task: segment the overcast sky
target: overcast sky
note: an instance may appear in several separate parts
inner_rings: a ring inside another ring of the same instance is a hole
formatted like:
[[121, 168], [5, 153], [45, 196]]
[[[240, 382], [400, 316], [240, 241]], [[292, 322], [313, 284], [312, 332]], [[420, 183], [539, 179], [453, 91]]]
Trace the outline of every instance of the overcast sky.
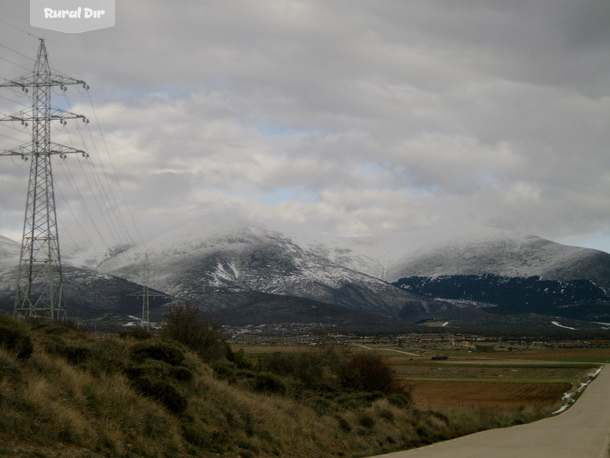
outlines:
[[[0, 15], [0, 77], [11, 80], [33, 68], [39, 37], [44, 37], [52, 68], [90, 84], [88, 95], [71, 86], [66, 97], [54, 93], [54, 104], [92, 119], [86, 130], [73, 120], [65, 128], [53, 127], [54, 141], [89, 150], [96, 171], [111, 178], [97, 185], [89, 163], [77, 157], [54, 161], [59, 222], [73, 240], [86, 231], [92, 240], [104, 233], [90, 228], [88, 220], [105, 217], [90, 195], [110, 193], [124, 224], [135, 223], [143, 237], [209, 211], [225, 210], [265, 223], [281, 222], [338, 235], [369, 235], [440, 225], [484, 225], [530, 233], [557, 241], [610, 251], [610, 3], [606, 0], [179, 0], [118, 0], [114, 28], [78, 34], [53, 32], [29, 26], [29, 1], [1, 0]], [[0, 159], [0, 234], [20, 239], [28, 170], [16, 157]], [[30, 135], [20, 125], [0, 124], [0, 149], [13, 148]], [[23, 109], [29, 100], [11, 89], [0, 89], [0, 112], [4, 115]]]

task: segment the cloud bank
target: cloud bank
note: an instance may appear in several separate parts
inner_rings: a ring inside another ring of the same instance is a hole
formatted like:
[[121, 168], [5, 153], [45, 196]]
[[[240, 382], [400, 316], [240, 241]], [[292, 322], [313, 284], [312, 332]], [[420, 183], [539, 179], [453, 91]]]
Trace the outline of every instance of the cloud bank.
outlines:
[[[450, 224], [486, 225], [526, 232], [564, 242], [594, 246], [610, 252], [610, 154], [610, 27], [610, 3], [596, 1], [542, 0], [491, 1], [429, 0], [402, 2], [370, 0], [274, 0], [182, 1], [177, 4], [157, 0], [117, 2], [116, 27], [75, 35], [30, 28], [27, 1], [4, 0], [0, 6], [0, 24], [0, 77], [14, 79], [32, 67], [38, 41], [24, 32], [45, 37], [52, 67], [90, 83], [89, 97], [70, 88], [67, 99], [58, 93], [56, 100], [66, 108], [93, 118], [90, 130], [70, 125], [53, 133], [55, 141], [87, 148], [100, 175], [110, 174], [111, 180], [97, 184], [84, 160], [70, 158], [55, 165], [60, 219], [75, 240], [81, 231], [94, 238], [118, 231], [89, 213], [128, 214], [145, 236], [209, 211], [230, 211], [259, 221], [292, 224], [339, 235], [363, 235]], [[0, 166], [0, 234], [19, 237], [28, 171], [4, 157]], [[9, 148], [29, 137], [20, 127], [1, 124], [0, 148]], [[11, 113], [28, 100], [9, 90], [0, 101], [0, 112]], [[120, 197], [96, 210], [95, 198], [108, 190]], [[97, 230], [87, 225], [96, 218]]]

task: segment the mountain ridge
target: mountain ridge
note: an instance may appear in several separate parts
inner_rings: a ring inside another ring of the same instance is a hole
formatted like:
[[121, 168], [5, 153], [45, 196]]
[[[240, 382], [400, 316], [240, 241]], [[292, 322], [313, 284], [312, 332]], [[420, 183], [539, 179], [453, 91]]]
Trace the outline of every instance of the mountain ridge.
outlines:
[[[502, 279], [539, 277], [539, 282], [585, 280], [604, 289], [610, 288], [610, 255], [600, 251], [564, 245], [535, 236], [486, 227], [439, 227], [385, 235], [347, 238], [319, 234], [298, 228], [278, 229], [241, 218], [209, 215], [191, 220], [148, 241], [142, 246], [120, 246], [95, 255], [89, 252], [69, 253], [63, 258], [76, 262], [75, 269], [99, 264], [99, 272], [135, 285], [145, 281], [147, 286], [163, 293], [192, 301], [208, 312], [223, 315], [238, 323], [241, 303], [243, 315], [254, 316], [259, 309], [271, 320], [275, 306], [278, 320], [288, 320], [289, 309], [280, 305], [281, 297], [294, 304], [295, 320], [307, 320], [325, 310], [328, 316], [345, 317], [352, 312], [356, 321], [366, 321], [365, 316], [374, 316], [384, 320], [415, 321], [430, 318], [446, 319], [469, 315], [467, 309], [480, 308], [480, 304], [465, 302], [459, 294], [436, 295], [405, 279], [417, 277], [427, 278], [477, 276], [502, 283]], [[0, 268], [4, 269], [0, 279], [6, 294], [7, 260], [18, 255], [19, 244], [0, 239]], [[584, 305], [601, 317], [606, 316], [606, 300], [597, 300], [594, 306], [577, 298], [571, 306], [570, 318], [579, 318], [578, 306]], [[538, 285], [517, 281], [517, 285], [527, 285], [528, 291], [538, 291]], [[528, 312], [527, 305], [519, 304], [514, 313]], [[502, 298], [503, 312], [512, 312]], [[461, 284], [451, 279], [444, 284]], [[481, 284], [479, 279], [468, 284]], [[92, 279], [93, 274], [81, 275]], [[563, 307], [566, 302], [556, 301]]]

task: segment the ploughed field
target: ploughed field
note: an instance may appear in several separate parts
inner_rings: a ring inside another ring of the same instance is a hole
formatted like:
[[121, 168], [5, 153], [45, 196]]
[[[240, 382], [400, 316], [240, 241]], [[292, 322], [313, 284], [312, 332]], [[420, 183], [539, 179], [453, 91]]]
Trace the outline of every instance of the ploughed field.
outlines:
[[564, 394], [575, 391], [599, 366], [598, 362], [603, 362], [610, 357], [610, 349], [559, 349], [485, 355], [460, 356], [439, 361], [424, 360], [397, 354], [382, 348], [377, 348], [386, 355], [404, 384], [410, 387], [415, 406], [421, 409], [447, 410], [458, 409], [473, 409], [509, 411], [517, 411], [525, 409], [539, 409], [550, 413], [562, 407]]
[[[531, 350], [489, 353], [449, 351], [433, 351], [411, 347], [406, 353], [400, 346], [367, 344], [346, 345], [351, 352], [370, 351], [383, 355], [392, 366], [402, 383], [410, 389], [415, 407], [423, 410], [450, 411], [461, 411], [474, 410], [494, 412], [518, 412], [525, 409], [540, 411], [543, 416], [558, 410], [564, 403], [563, 397], [567, 393], [574, 392], [599, 367], [599, 363], [610, 362], [610, 348], [580, 348]], [[255, 346], [243, 348], [251, 356], [278, 352], [297, 353], [311, 351], [311, 347], [289, 346]]]
[[470, 364], [462, 363], [429, 362], [401, 363], [393, 360], [392, 365], [402, 378], [410, 379], [449, 379], [454, 381], [475, 382], [533, 382], [537, 383], [554, 382], [571, 382], [582, 370], [582, 366], [559, 364], [546, 365], [530, 364], [512, 364], [508, 362], [498, 364], [474, 363]]
[[493, 358], [506, 359], [537, 360], [574, 362], [610, 363], [610, 342], [607, 342], [608, 348], [565, 348], [549, 349], [503, 354], [493, 354], [489, 356]]
[[418, 380], [409, 383], [413, 387], [412, 396], [416, 408], [438, 410], [471, 408], [478, 409], [520, 410], [527, 407], [542, 409], [548, 408], [554, 410], [560, 407], [563, 394], [571, 388], [570, 383], [509, 383], [491, 384], [484, 382], [426, 381]]

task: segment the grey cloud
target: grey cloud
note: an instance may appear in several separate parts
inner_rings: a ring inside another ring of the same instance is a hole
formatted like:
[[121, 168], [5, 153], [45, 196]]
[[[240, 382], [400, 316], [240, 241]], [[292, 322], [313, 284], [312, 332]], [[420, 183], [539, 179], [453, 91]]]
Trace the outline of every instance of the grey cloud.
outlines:
[[[53, 67], [87, 80], [106, 142], [129, 201], [143, 221], [212, 209], [231, 209], [256, 219], [299, 223], [333, 233], [360, 234], [452, 222], [490, 224], [559, 239], [585, 238], [605, 231], [609, 223], [605, 208], [610, 190], [608, 146], [610, 62], [610, 4], [593, 0], [519, 0], [503, 1], [417, 0], [405, 2], [366, 0], [312, 0], [212, 1], [184, 0], [177, 4], [157, 0], [118, 2], [116, 27], [76, 36], [51, 32], [45, 34]], [[0, 42], [26, 55], [34, 55], [37, 41], [14, 30], [1, 29]], [[19, 0], [3, 0], [0, 15], [29, 31], [26, 5]], [[271, 202], [264, 197], [284, 188], [302, 189], [308, 198]], [[20, 75], [24, 70], [0, 60], [3, 78]], [[11, 218], [21, 204], [10, 205], [4, 197], [1, 217]], [[15, 181], [22, 173], [6, 163], [1, 173]], [[13, 53], [10, 57], [29, 68], [33, 62]], [[0, 98], [0, 110], [13, 110], [11, 103]], [[87, 111], [87, 102], [76, 102], [75, 111]], [[109, 166], [103, 149], [99, 160]], [[0, 136], [0, 148], [11, 142]], [[68, 181], [58, 173], [59, 184]]]

